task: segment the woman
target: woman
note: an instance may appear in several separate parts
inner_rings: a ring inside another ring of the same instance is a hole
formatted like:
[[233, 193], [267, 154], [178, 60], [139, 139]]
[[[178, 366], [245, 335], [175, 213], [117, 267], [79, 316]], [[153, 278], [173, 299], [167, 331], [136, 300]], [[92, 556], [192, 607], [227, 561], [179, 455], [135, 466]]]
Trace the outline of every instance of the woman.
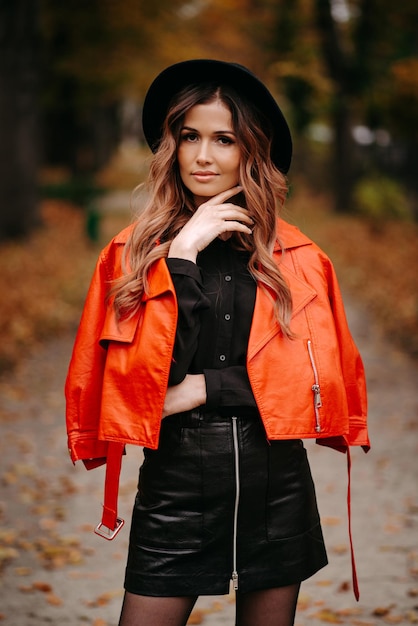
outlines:
[[146, 96], [143, 114], [144, 134], [154, 154], [148, 182], [148, 201], [133, 225], [121, 233], [102, 251], [85, 305], [66, 384], [69, 445], [72, 461], [83, 460], [89, 469], [107, 461], [105, 505], [100, 535], [117, 531], [115, 492], [121, 454], [126, 443], [144, 446], [144, 458], [132, 520], [124, 602], [119, 626], [185, 625], [198, 596], [227, 593], [232, 579], [235, 595], [238, 626], [287, 626], [293, 624], [300, 583], [327, 563], [314, 489], [302, 438], [317, 438], [318, 442], [347, 452], [349, 444], [368, 448], [364, 370], [348, 329], [340, 294], [330, 260], [297, 229], [277, 217], [287, 193], [285, 175], [290, 165], [292, 146], [288, 125], [268, 89], [244, 67], [219, 61], [195, 60], [172, 65], [156, 78]]

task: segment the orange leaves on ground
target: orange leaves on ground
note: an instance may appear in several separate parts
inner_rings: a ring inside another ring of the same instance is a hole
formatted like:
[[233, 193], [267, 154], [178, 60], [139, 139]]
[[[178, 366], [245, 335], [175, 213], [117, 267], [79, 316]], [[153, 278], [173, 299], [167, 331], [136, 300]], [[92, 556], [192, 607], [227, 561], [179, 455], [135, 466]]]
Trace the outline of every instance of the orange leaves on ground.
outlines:
[[340, 524], [341, 524], [341, 518], [339, 517], [335, 517], [327, 516], [323, 518], [321, 518], [323, 525], [328, 526], [336, 526]]
[[34, 581], [31, 585], [25, 586], [19, 586], [19, 590], [23, 593], [28, 593], [39, 592], [44, 594], [47, 603], [53, 606], [60, 606], [63, 604], [63, 600], [54, 593], [52, 587], [49, 583], [42, 581]]
[[349, 549], [347, 545], [345, 544], [335, 544], [337, 545], [331, 546], [331, 550], [334, 554], [341, 555], [342, 555], [347, 553]]
[[119, 590], [106, 592], [101, 594], [93, 600], [86, 602], [86, 605], [91, 608], [95, 608], [102, 607], [108, 605], [115, 597], [119, 597], [124, 593], [119, 589]]
[[399, 611], [394, 612], [396, 605], [392, 604], [387, 606], [377, 607], [372, 613], [372, 615], [381, 619], [383, 623], [388, 624], [418, 624], [418, 613], [413, 610], [408, 611], [405, 613], [397, 612]]
[[338, 612], [332, 610], [327, 608], [323, 608], [312, 616], [326, 623], [335, 624], [344, 624], [344, 621]]
[[[305, 619], [317, 620], [326, 624], [343, 624], [347, 626], [376, 626], [377, 623], [382, 624], [418, 624], [418, 613], [413, 609], [406, 611], [399, 611], [394, 603], [387, 606], [376, 607], [373, 611], [364, 609], [359, 606], [336, 609], [325, 605], [325, 603], [315, 601], [308, 595], [301, 593], [298, 600], [297, 609], [297, 614], [305, 613]], [[339, 591], [347, 591], [352, 588], [348, 582], [340, 586]]]
[[2, 338], [0, 349], [0, 371], [16, 364], [22, 353], [34, 348], [41, 339], [66, 329], [78, 321], [80, 306], [84, 296], [87, 279], [91, 272], [97, 252], [88, 246], [84, 232], [85, 228], [85, 217], [82, 210], [72, 207], [67, 203], [55, 200], [42, 202], [42, 217], [45, 225], [25, 241], [3, 243], [0, 249], [0, 263], [2, 270], [0, 277], [0, 291], [8, 296], [1, 299], [0, 307], [0, 330]]
[[16, 543], [17, 533], [13, 530], [5, 529], [0, 531], [0, 573], [4, 568], [4, 567], [19, 556], [19, 552], [16, 548]]
[[54, 535], [37, 539], [34, 543], [34, 548], [44, 567], [51, 570], [60, 568], [69, 565], [78, 565], [83, 563], [86, 555], [92, 554], [92, 550], [82, 546], [78, 537], [70, 536]]
[[[51, 533], [47, 536], [38, 536], [33, 541], [21, 536], [15, 530], [5, 530], [0, 532], [0, 571], [13, 560], [18, 559], [22, 552], [31, 552], [35, 554], [41, 562], [44, 568], [51, 570], [60, 568], [69, 565], [77, 565], [83, 563], [85, 556], [91, 554], [91, 550], [82, 547], [78, 538], [73, 536], [61, 536]], [[24, 567], [16, 569], [17, 575], [23, 576], [29, 574], [31, 569]]]
[[416, 551], [412, 551], [407, 555], [408, 565], [408, 572], [411, 577], [416, 578], [418, 579], [418, 552]]
[[202, 624], [205, 618], [205, 614], [203, 610], [197, 609], [195, 609], [191, 614], [187, 623], [188, 625], [197, 625]]

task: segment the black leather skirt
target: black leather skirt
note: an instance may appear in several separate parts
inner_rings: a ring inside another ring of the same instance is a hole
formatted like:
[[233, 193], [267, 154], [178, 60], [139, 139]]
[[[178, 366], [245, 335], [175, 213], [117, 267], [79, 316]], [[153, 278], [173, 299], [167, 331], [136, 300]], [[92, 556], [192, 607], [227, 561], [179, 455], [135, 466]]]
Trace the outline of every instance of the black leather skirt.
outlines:
[[167, 417], [163, 422], [158, 451], [144, 449], [144, 461], [139, 473], [139, 487], [134, 506], [124, 589], [132, 593], [153, 596], [215, 595], [229, 593], [231, 578], [235, 588], [242, 592], [288, 585], [304, 580], [326, 565], [327, 559], [317, 507], [314, 487], [305, 449], [301, 440], [268, 442], [259, 416], [226, 417], [213, 412], [196, 410]]

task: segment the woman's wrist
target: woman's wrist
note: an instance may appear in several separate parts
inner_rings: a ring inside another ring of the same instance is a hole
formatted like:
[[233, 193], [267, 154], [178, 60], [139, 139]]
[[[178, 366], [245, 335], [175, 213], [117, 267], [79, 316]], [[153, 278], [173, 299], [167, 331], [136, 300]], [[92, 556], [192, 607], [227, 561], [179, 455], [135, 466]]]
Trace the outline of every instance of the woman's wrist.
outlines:
[[188, 260], [196, 264], [197, 254], [197, 250], [192, 248], [186, 247], [174, 239], [171, 244], [168, 253], [168, 258], [178, 258]]

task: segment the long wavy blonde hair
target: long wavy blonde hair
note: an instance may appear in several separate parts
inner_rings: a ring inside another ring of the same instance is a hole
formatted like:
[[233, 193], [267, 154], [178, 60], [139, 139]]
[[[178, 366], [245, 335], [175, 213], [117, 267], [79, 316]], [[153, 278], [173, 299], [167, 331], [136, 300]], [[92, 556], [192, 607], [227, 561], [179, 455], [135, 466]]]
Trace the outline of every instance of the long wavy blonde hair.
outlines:
[[248, 268], [253, 277], [270, 295], [274, 302], [275, 313], [283, 333], [289, 337], [293, 337], [289, 327], [292, 307], [291, 293], [287, 284], [273, 259], [272, 252], [277, 239], [276, 228], [276, 219], [287, 194], [287, 185], [285, 177], [273, 164], [270, 155], [270, 146], [273, 133], [269, 123], [251, 104], [228, 86], [212, 84], [188, 86], [178, 93], [169, 108], [165, 121], [160, 144], [151, 162], [148, 179], [145, 185], [147, 200], [144, 207], [140, 210], [124, 252], [122, 267], [123, 275], [113, 283], [110, 294], [114, 299], [114, 306], [118, 318], [133, 315], [140, 307], [143, 294], [148, 290], [147, 274], [156, 260], [167, 256], [171, 242], [194, 213], [193, 197], [181, 181], [177, 160], [177, 148], [185, 114], [193, 106], [219, 100], [231, 111], [233, 127], [241, 150], [240, 179], [245, 206], [254, 221], [253, 234], [234, 233], [230, 241], [237, 249], [246, 251], [250, 254]]

